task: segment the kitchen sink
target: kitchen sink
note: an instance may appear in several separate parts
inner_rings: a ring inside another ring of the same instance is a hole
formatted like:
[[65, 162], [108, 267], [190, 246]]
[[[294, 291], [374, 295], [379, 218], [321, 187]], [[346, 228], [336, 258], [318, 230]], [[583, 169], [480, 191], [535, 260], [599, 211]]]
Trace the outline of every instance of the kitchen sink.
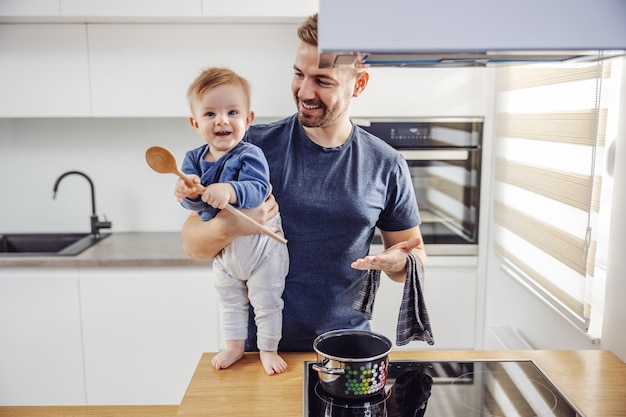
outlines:
[[95, 245], [103, 239], [109, 236], [111, 233], [104, 233], [96, 237], [89, 233], [10, 233], [0, 234], [0, 257], [23, 256], [74, 256]]

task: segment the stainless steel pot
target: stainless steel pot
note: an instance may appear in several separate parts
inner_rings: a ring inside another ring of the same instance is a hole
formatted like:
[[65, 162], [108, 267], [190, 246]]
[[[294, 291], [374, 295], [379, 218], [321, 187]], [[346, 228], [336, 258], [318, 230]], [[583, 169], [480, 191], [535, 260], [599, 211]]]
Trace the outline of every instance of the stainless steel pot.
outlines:
[[388, 374], [389, 354], [393, 346], [390, 340], [384, 336], [370, 331], [362, 330], [336, 330], [322, 334], [315, 339], [313, 347], [317, 354], [317, 363], [312, 366], [318, 375], [322, 389], [331, 395], [343, 398], [363, 398], [375, 395], [384, 390]]

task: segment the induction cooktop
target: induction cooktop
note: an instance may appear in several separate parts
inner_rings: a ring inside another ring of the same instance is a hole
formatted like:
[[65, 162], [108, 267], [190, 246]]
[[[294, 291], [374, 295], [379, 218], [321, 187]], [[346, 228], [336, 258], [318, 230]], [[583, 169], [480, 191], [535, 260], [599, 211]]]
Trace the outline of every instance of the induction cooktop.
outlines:
[[390, 361], [386, 388], [377, 395], [363, 399], [346, 399], [333, 397], [325, 392], [320, 384], [317, 373], [312, 369], [313, 361], [305, 361], [303, 417], [361, 416], [366, 417], [527, 417], [585, 417], [551, 382], [532, 361], [471, 361], [467, 362], [447, 361]]

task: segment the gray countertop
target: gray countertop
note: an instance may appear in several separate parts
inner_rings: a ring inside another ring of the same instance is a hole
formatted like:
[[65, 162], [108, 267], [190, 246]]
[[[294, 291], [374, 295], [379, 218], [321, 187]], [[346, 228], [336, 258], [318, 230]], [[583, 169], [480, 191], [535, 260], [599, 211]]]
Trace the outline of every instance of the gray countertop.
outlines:
[[163, 266], [211, 266], [212, 262], [189, 261], [182, 250], [182, 240], [179, 232], [145, 232], [119, 233], [115, 232], [94, 246], [75, 256], [20, 256], [0, 257], [0, 267], [140, 267]]
[[[113, 232], [110, 236], [76, 256], [0, 256], [0, 268], [21, 267], [168, 267], [178, 267], [211, 266], [213, 261], [192, 261], [187, 258], [182, 249], [182, 240], [180, 232]], [[434, 246], [427, 246], [428, 260], [428, 266], [476, 266], [477, 256], [453, 256], [461, 254], [453, 251], [439, 253]], [[381, 245], [372, 245], [372, 253], [379, 253], [385, 249]], [[446, 245], [451, 247], [455, 245]]]

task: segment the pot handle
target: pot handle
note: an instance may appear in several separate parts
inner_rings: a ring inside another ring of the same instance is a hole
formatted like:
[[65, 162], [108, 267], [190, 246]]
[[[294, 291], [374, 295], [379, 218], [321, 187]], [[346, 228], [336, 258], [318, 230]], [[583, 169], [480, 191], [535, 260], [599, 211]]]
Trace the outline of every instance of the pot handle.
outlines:
[[345, 369], [343, 368], [327, 368], [323, 365], [328, 361], [324, 361], [320, 363], [316, 363], [312, 365], [312, 369], [316, 371], [331, 375], [344, 375], [345, 373]]

